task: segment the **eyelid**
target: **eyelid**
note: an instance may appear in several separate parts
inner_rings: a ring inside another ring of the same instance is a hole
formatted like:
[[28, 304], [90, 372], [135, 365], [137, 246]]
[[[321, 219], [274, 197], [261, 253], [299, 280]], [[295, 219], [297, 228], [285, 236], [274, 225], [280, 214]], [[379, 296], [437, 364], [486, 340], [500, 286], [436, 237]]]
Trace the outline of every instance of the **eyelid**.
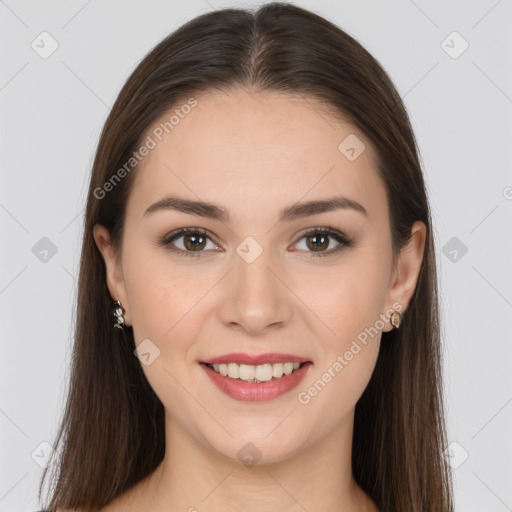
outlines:
[[177, 229], [167, 234], [161, 239], [158, 241], [158, 245], [164, 247], [169, 251], [187, 256], [203, 256], [207, 254], [207, 251], [187, 251], [177, 248], [172, 247], [172, 244], [175, 240], [188, 235], [199, 234], [209, 239], [216, 247], [220, 247], [220, 244], [216, 242], [215, 237], [208, 231], [202, 228], [196, 227], [186, 227]]
[[[338, 244], [335, 248], [327, 251], [303, 251], [310, 257], [318, 257], [329, 256], [337, 253], [341, 250], [353, 246], [354, 242], [344, 233], [330, 226], [320, 226], [318, 227], [308, 228], [296, 235], [297, 239], [291, 246], [296, 246], [303, 238], [317, 234], [323, 234], [335, 240]], [[158, 245], [166, 247], [170, 251], [184, 256], [203, 257], [207, 255], [209, 251], [202, 250], [200, 251], [186, 251], [182, 249], [172, 247], [173, 241], [187, 235], [196, 234], [201, 234], [215, 244], [217, 248], [222, 246], [215, 239], [215, 237], [207, 230], [197, 227], [188, 227], [184, 228], [180, 228], [169, 233], [159, 240]]]
[[295, 245], [300, 242], [303, 238], [317, 234], [323, 234], [335, 240], [338, 244], [335, 248], [327, 251], [304, 251], [310, 257], [326, 257], [337, 254], [342, 250], [354, 246], [354, 241], [341, 231], [330, 226], [320, 226], [322, 227], [309, 228], [297, 235], [298, 239], [293, 245]]

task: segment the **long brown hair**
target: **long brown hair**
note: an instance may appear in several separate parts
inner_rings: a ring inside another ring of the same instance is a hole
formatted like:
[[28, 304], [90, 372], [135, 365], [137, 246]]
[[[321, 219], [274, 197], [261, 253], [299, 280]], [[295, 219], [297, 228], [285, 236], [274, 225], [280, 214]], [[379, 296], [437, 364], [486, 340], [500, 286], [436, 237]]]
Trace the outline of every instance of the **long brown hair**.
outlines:
[[76, 307], [75, 334], [70, 381], [65, 410], [55, 444], [59, 458], [44, 471], [38, 496], [51, 472], [53, 486], [47, 509], [52, 512], [79, 507], [84, 509], [102, 507], [150, 474], [163, 459], [165, 447], [163, 406], [147, 382], [134, 351], [133, 329], [113, 329], [112, 300], [106, 285], [104, 262], [92, 236], [95, 223], [108, 227], [116, 251], [121, 247], [125, 209], [134, 173], [129, 171], [103, 195], [104, 185], [128, 161], [153, 123], [176, 105], [203, 91], [243, 88], [264, 91], [279, 91], [319, 100], [335, 113], [350, 120], [372, 143], [378, 155], [378, 171], [385, 184], [390, 212], [391, 235], [394, 257], [409, 239], [413, 222], [421, 220], [427, 228], [425, 252], [416, 288], [399, 329], [384, 333], [376, 366], [369, 384], [356, 405], [352, 457], [354, 478], [373, 500], [381, 512], [448, 512], [453, 511], [451, 473], [443, 454], [446, 444], [441, 375], [441, 347], [436, 267], [431, 218], [416, 142], [404, 104], [384, 69], [355, 39], [321, 16], [290, 4], [270, 3], [256, 10], [224, 9], [197, 16], [164, 39], [140, 62], [122, 89], [105, 124], [94, 160], [87, 201]]

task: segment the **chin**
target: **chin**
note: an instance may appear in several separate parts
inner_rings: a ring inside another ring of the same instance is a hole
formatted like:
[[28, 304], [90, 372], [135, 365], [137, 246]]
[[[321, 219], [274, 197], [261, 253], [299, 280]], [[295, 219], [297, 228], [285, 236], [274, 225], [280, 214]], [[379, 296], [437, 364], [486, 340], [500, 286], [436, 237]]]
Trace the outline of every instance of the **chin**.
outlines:
[[240, 463], [249, 467], [255, 465], [268, 465], [285, 461], [297, 454], [301, 446], [304, 446], [304, 439], [300, 437], [298, 432], [296, 433], [290, 432], [289, 428], [283, 429], [277, 436], [277, 431], [281, 427], [275, 428], [280, 422], [273, 422], [273, 427], [262, 433], [261, 428], [255, 429], [245, 428], [238, 431], [228, 429], [234, 437], [224, 436], [222, 440], [218, 438], [209, 440], [207, 435], [206, 440], [211, 450], [234, 462]]

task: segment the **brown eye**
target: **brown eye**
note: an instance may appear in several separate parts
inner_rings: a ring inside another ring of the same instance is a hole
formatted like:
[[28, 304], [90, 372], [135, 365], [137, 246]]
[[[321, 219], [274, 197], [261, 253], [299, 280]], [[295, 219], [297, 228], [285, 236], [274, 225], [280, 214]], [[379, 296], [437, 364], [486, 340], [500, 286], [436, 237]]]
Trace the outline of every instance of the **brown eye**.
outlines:
[[313, 235], [309, 235], [305, 238], [308, 240], [307, 245], [310, 248], [314, 251], [319, 251], [327, 249], [329, 245], [329, 236], [322, 234], [317, 234]]
[[[328, 227], [326, 228], [319, 228], [309, 231], [301, 236], [301, 240], [305, 238], [305, 251], [316, 257], [329, 256], [339, 252], [341, 250], [352, 246], [354, 243], [343, 234], [332, 228]], [[332, 238], [337, 242], [331, 250], [326, 250], [330, 247]]]
[[206, 237], [202, 235], [197, 235], [193, 234], [191, 235], [184, 235], [183, 237], [184, 241], [184, 245], [188, 251], [189, 250], [194, 251], [203, 249], [206, 241]]
[[[199, 257], [203, 253], [209, 240], [214, 249], [219, 247], [212, 241], [205, 231], [199, 228], [184, 228], [170, 234], [160, 241], [158, 245], [165, 246], [169, 250], [184, 256]], [[182, 238], [183, 242], [177, 242]]]

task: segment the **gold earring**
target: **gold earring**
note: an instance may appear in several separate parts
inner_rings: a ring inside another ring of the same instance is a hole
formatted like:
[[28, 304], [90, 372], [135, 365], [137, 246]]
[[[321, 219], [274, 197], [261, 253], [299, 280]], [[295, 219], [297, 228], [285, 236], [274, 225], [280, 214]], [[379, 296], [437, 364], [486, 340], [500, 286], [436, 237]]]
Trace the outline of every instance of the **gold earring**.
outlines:
[[401, 321], [401, 316], [400, 312], [396, 311], [394, 311], [392, 315], [390, 320], [392, 325], [397, 329], [399, 328]]
[[124, 316], [125, 310], [122, 306], [120, 302], [121, 301], [115, 301], [113, 305], [114, 306], [113, 313], [116, 319], [114, 326], [120, 329], [124, 329]]

